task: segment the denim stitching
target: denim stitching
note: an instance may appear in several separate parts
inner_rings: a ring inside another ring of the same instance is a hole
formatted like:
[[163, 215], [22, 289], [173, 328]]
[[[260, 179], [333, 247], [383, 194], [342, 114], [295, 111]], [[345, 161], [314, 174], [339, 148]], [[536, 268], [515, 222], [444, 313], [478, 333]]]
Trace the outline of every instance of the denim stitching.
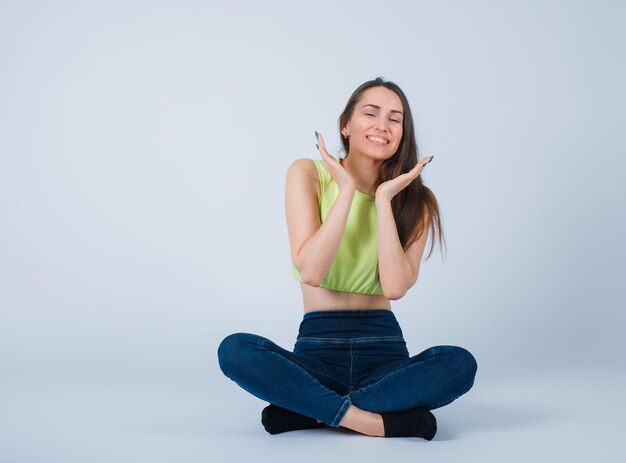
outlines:
[[266, 348], [267, 352], [275, 355], [279, 357], [285, 361], [291, 366], [304, 373], [308, 378], [308, 379], [313, 381], [313, 382], [318, 384], [325, 389], [330, 392], [338, 395], [336, 392], [330, 389], [325, 386], [308, 372], [298, 365], [289, 359], [283, 356], [269, 348], [265, 347], [265, 343], [269, 341], [263, 339], [260, 343], [261, 347]]
[[349, 339], [339, 338], [323, 338], [305, 337], [304, 337], [297, 338], [297, 341], [305, 341], [318, 342], [341, 343], [345, 343], [349, 342]]
[[357, 338], [353, 338], [353, 342], [357, 343], [364, 342], [386, 342], [401, 341], [405, 341], [403, 337], [397, 336], [387, 336], [383, 337], [371, 337]]
[[[353, 392], [360, 392], [368, 389], [377, 385], [383, 381], [403, 371], [403, 370], [414, 366], [417, 363], [412, 363], [410, 364], [405, 366], [397, 370], [391, 372], [384, 376], [374, 383], [364, 387], [360, 388]], [[439, 351], [434, 351], [436, 352], [432, 355], [434, 356], [439, 355]]]
[[312, 337], [304, 336], [302, 337], [298, 337], [297, 340], [320, 342], [369, 342], [380, 341], [384, 342], [391, 341], [405, 341], [402, 336], [395, 336], [373, 337], [347, 338], [334, 338]]
[[348, 388], [348, 394], [350, 394], [352, 386], [352, 377], [353, 363], [353, 359], [352, 344], [350, 341], [350, 372]]
[[346, 397], [342, 405], [337, 413], [334, 418], [331, 424], [330, 422], [330, 425], [334, 427], [339, 427], [338, 418], [343, 411], [344, 413], [342, 414], [346, 414], [345, 413], [351, 404], [351, 401], [349, 397]]

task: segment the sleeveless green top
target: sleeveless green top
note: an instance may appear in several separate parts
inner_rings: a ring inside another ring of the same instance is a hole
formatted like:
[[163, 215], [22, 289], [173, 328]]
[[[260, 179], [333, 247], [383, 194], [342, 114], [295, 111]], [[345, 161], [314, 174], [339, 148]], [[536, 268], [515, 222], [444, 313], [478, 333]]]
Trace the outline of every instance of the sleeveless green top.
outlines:
[[[325, 288], [345, 292], [378, 295], [384, 295], [378, 276], [377, 223], [375, 196], [366, 194], [356, 190], [348, 217], [343, 237], [334, 260], [319, 286]], [[322, 224], [339, 193], [339, 188], [324, 164], [323, 160], [314, 160], [320, 180], [320, 197], [318, 205]], [[292, 262], [292, 276], [302, 283], [302, 278]]]

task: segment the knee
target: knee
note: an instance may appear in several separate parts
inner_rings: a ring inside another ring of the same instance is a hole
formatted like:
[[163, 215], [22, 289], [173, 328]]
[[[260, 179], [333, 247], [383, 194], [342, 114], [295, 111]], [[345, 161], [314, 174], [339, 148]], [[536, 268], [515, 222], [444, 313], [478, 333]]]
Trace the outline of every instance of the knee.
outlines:
[[252, 339], [255, 335], [247, 333], [234, 333], [225, 337], [221, 342], [217, 351], [218, 361], [221, 371], [228, 377], [232, 377], [234, 373], [240, 370], [244, 366], [247, 356], [246, 354], [251, 343]]
[[461, 384], [467, 391], [472, 387], [476, 374], [478, 366], [475, 357], [465, 348], [458, 346], [439, 346], [439, 348], [443, 350], [449, 362], [451, 370]]

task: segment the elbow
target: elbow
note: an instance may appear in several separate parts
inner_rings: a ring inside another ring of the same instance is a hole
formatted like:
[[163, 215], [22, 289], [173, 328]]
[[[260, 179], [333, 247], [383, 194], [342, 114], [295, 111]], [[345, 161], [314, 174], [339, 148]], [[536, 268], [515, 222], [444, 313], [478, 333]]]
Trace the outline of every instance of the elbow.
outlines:
[[404, 285], [391, 288], [383, 288], [384, 293], [384, 297], [389, 300], [398, 300], [405, 296], [408, 291], [413, 284]]
[[383, 288], [384, 297], [389, 300], [396, 300], [400, 299], [405, 295], [406, 291], [406, 290], [400, 287], [396, 287], [392, 288], [386, 287], [388, 288]]
[[300, 273], [300, 277], [301, 275], [302, 282], [310, 286], [317, 287], [319, 287], [321, 280], [318, 275], [311, 275], [306, 272], [306, 270], [305, 270], [301, 272]]
[[319, 279], [304, 279], [303, 277], [303, 282], [308, 285], [314, 287], [319, 287], [319, 286], [321, 282]]
[[314, 272], [311, 271], [311, 267], [308, 262], [304, 262], [297, 256], [293, 260], [293, 264], [297, 271], [300, 277], [301, 282], [305, 284], [310, 286], [317, 287], [320, 285], [323, 278]]
[[397, 300], [403, 298], [406, 293], [406, 291], [394, 291], [390, 292], [384, 292], [384, 297], [388, 300]]

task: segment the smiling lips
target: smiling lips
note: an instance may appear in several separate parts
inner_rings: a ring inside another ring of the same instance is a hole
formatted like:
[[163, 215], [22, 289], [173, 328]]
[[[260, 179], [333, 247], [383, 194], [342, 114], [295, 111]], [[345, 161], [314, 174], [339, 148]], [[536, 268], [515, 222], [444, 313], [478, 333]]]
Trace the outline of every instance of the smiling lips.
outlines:
[[379, 137], [373, 136], [367, 136], [366, 138], [370, 141], [378, 145], [385, 145], [389, 143], [389, 141], [385, 139]]

